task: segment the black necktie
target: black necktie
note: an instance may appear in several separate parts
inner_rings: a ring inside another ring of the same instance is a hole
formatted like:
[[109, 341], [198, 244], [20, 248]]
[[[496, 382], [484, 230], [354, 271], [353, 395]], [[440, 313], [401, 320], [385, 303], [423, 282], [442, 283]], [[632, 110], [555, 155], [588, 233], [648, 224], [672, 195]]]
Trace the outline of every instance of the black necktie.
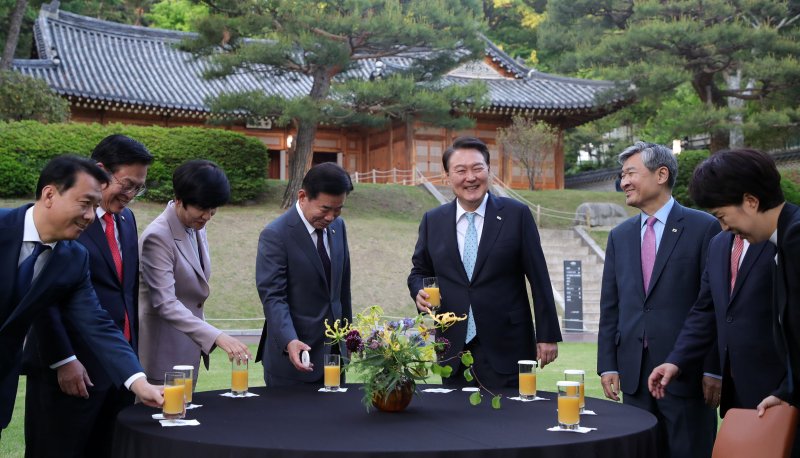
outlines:
[[324, 245], [324, 233], [322, 229], [315, 229], [317, 236], [317, 250], [323, 265], [325, 271], [327, 283], [330, 287], [331, 279], [331, 262], [327, 252]]
[[51, 247], [38, 242], [35, 242], [34, 250], [30, 256], [26, 258], [18, 268], [17, 285], [17, 293], [19, 299], [23, 298], [30, 288], [32, 282], [36, 260], [43, 251]]

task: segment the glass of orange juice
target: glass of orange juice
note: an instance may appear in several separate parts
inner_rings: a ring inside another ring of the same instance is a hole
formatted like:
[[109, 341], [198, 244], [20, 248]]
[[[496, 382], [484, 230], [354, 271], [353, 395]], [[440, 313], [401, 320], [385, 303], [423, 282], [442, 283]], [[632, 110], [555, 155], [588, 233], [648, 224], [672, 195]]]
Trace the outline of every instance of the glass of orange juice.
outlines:
[[235, 357], [232, 361], [231, 384], [231, 391], [233, 395], [240, 396], [245, 396], [248, 391], [248, 359], [246, 358], [240, 359]]
[[579, 395], [579, 383], [574, 381], [557, 381], [558, 395], [558, 418], [559, 426], [563, 429], [578, 429], [580, 422]]
[[193, 376], [194, 366], [188, 365], [177, 365], [173, 367], [173, 372], [180, 372], [184, 374], [183, 378], [185, 385], [185, 398], [187, 405], [191, 404], [192, 400], [193, 388]]
[[185, 384], [183, 372], [166, 372], [164, 380], [164, 402], [162, 408], [163, 417], [170, 420], [184, 418], [185, 414]]
[[579, 383], [579, 404], [580, 412], [583, 412], [585, 408], [585, 371], [581, 370], [569, 369], [564, 371], [564, 379], [567, 381], [574, 381]]
[[324, 356], [324, 386], [326, 391], [339, 391], [340, 387], [341, 379], [340, 355], [336, 354], [328, 354]]
[[521, 399], [528, 400], [535, 400], [537, 391], [536, 386], [536, 375], [537, 361], [533, 360], [518, 360], [519, 372], [519, 394]]
[[423, 277], [423, 289], [429, 296], [427, 300], [430, 304], [430, 308], [433, 313], [441, 306], [441, 299], [438, 281], [436, 277]]

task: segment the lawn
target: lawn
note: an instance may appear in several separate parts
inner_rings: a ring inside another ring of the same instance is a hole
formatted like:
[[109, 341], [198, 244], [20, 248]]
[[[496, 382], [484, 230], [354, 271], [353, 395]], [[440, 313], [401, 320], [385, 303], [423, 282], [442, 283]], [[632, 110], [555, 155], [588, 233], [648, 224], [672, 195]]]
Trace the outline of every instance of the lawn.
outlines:
[[[560, 343], [559, 348], [559, 358], [552, 364], [539, 371], [537, 388], [544, 391], [555, 391], [555, 382], [563, 378], [563, 369], [582, 369], [586, 371], [586, 396], [603, 398], [602, 389], [596, 371], [596, 343]], [[3, 432], [0, 443], [0, 457], [24, 457], [24, 434], [23, 430], [24, 410], [25, 377], [21, 377], [12, 423]], [[196, 391], [206, 391], [230, 388], [230, 362], [220, 353], [214, 352], [211, 358], [210, 370], [200, 369]], [[251, 364], [249, 375], [250, 387], [264, 386], [262, 364]], [[251, 351], [256, 352], [256, 345], [251, 345]], [[378, 411], [368, 415], [381, 415]], [[467, 402], [466, 397], [463, 402]]]

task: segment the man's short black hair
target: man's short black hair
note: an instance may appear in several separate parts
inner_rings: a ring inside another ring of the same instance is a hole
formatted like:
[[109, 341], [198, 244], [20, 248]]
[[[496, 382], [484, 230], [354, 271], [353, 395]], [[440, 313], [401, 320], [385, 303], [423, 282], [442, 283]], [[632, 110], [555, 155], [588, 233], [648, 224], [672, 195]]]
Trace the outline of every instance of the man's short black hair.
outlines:
[[449, 160], [451, 156], [456, 150], [463, 149], [473, 149], [479, 151], [483, 156], [488, 168], [490, 161], [490, 153], [486, 144], [478, 138], [473, 137], [463, 136], [455, 139], [452, 145], [445, 150], [442, 157], [442, 161], [445, 172], [449, 172]]
[[97, 166], [95, 162], [87, 158], [71, 155], [63, 155], [54, 158], [47, 163], [40, 174], [36, 189], [36, 200], [40, 199], [44, 187], [48, 185], [54, 185], [60, 194], [70, 189], [76, 183], [78, 173], [85, 173], [93, 177], [102, 185], [107, 185], [109, 182], [109, 176], [104, 170]]
[[760, 201], [758, 211], [762, 212], [776, 207], [785, 201], [780, 184], [781, 177], [772, 157], [760, 151], [752, 149], [721, 150], [712, 155], [698, 166], [695, 170], [689, 187], [690, 195], [697, 205], [704, 208], [714, 208], [742, 204], [745, 192], [754, 196]]
[[114, 134], [106, 137], [97, 144], [92, 153], [91, 158], [97, 162], [102, 163], [105, 169], [112, 173], [116, 172], [120, 166], [138, 164], [149, 165], [153, 162], [154, 157], [143, 144], [129, 137], [119, 134]]
[[175, 198], [182, 201], [183, 206], [191, 205], [204, 210], [220, 207], [228, 203], [230, 196], [230, 184], [224, 171], [214, 162], [206, 160], [190, 160], [179, 166], [173, 173], [173, 187]]
[[345, 194], [349, 194], [353, 189], [352, 181], [349, 175], [342, 167], [335, 163], [331, 162], [324, 162], [313, 167], [306, 173], [301, 186], [309, 200], [316, 199], [320, 193], [338, 196]]

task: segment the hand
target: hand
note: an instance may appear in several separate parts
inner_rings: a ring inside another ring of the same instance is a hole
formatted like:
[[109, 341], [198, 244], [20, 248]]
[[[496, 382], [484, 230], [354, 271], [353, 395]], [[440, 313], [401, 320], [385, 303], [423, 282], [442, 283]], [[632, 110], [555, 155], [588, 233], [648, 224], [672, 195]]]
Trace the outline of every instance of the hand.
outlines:
[[141, 402], [150, 407], [161, 407], [163, 404], [163, 387], [159, 387], [152, 385], [146, 381], [146, 377], [140, 377], [135, 380], [130, 387], [130, 391], [134, 393]]
[[544, 368], [548, 364], [552, 362], [557, 358], [558, 354], [558, 350], [557, 343], [550, 343], [539, 342], [537, 345], [537, 357], [539, 360], [539, 367]]
[[666, 392], [665, 387], [670, 383], [671, 379], [678, 375], [680, 373], [680, 369], [676, 365], [669, 363], [664, 363], [664, 364], [657, 366], [651, 373], [648, 379], [648, 386], [653, 398], [660, 399], [664, 398]]
[[779, 405], [787, 405], [787, 403], [774, 395], [770, 395], [759, 403], [756, 408], [758, 417], [762, 417], [768, 408]]
[[619, 401], [619, 374], [615, 373], [601, 375], [601, 383], [606, 397], [615, 401]]
[[715, 409], [720, 406], [722, 380], [708, 376], [703, 376], [702, 382], [705, 404], [711, 408]]
[[215, 344], [228, 354], [229, 360], [231, 361], [235, 358], [239, 360], [251, 359], [252, 357], [248, 347], [238, 340], [222, 332], [215, 341]]
[[65, 364], [57, 368], [57, 380], [61, 391], [68, 395], [88, 399], [89, 397], [87, 386], [92, 387], [93, 385], [83, 365], [76, 359]]
[[311, 372], [313, 369], [313, 363], [310, 363], [308, 367], [304, 366], [301, 360], [301, 353], [303, 350], [310, 351], [312, 348], [300, 340], [294, 339], [286, 346], [290, 361], [298, 371], [305, 372]]
[[416, 305], [417, 309], [421, 312], [428, 313], [432, 313], [431, 308], [431, 304], [426, 300], [431, 296], [422, 289], [420, 289], [416, 297]]

